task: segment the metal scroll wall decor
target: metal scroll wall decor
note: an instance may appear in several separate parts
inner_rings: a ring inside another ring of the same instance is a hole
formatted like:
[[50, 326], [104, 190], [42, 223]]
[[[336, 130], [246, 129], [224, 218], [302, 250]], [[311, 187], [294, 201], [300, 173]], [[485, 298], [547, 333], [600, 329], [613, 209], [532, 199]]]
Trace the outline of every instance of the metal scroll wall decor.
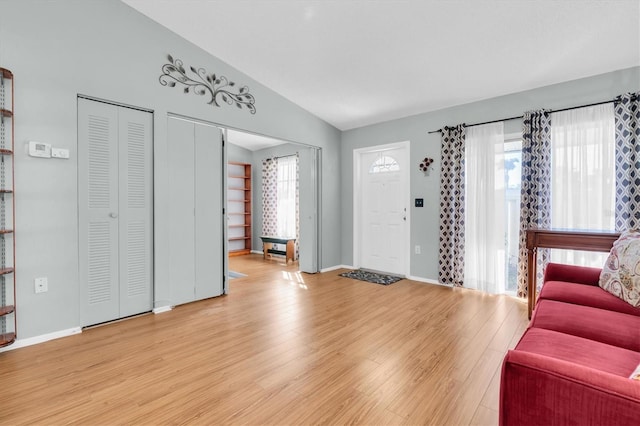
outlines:
[[174, 59], [170, 54], [167, 57], [169, 63], [162, 65], [162, 74], [159, 78], [160, 85], [171, 87], [178, 85], [184, 86], [183, 90], [185, 94], [192, 93], [202, 96], [209, 94], [210, 98], [208, 104], [220, 107], [219, 100], [229, 105], [235, 104], [237, 108], [241, 109], [245, 107], [249, 110], [251, 114], [255, 114], [256, 112], [254, 95], [250, 94], [248, 86], [243, 86], [236, 90], [236, 83], [227, 79], [224, 75], [208, 74], [204, 68], [196, 68], [190, 65], [190, 70], [194, 77], [188, 77], [183, 62], [179, 59]]

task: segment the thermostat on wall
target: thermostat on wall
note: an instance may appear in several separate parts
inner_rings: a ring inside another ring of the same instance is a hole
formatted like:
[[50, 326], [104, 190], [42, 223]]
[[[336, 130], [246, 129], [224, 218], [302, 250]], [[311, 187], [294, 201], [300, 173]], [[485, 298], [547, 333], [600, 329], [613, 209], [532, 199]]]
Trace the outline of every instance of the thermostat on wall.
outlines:
[[29, 155], [34, 157], [51, 158], [51, 144], [33, 141], [29, 141], [29, 152], [28, 150]]

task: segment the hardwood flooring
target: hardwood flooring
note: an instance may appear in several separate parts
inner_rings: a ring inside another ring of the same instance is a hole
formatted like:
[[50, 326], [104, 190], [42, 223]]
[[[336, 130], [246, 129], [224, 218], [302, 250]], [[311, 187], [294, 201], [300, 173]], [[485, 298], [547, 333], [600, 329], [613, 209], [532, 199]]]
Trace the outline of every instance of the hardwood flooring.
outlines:
[[526, 302], [506, 297], [403, 280], [388, 287], [339, 277], [339, 271], [310, 275], [296, 272], [296, 267], [252, 255], [230, 258], [230, 269], [249, 276], [231, 280], [227, 296], [179, 306], [167, 313], [146, 315], [86, 330], [80, 334], [0, 354], [0, 424], [8, 424], [370, 424], [493, 424], [497, 423], [500, 366], [506, 350], [514, 346], [527, 325]]

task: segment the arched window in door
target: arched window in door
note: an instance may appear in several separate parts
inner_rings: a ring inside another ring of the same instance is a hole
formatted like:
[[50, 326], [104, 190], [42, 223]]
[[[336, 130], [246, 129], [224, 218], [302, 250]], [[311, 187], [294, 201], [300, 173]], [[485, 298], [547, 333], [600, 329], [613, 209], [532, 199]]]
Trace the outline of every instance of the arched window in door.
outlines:
[[385, 155], [381, 155], [378, 159], [371, 164], [369, 168], [369, 173], [373, 174], [374, 173], [382, 173], [386, 172], [399, 171], [400, 167], [397, 161], [393, 157]]

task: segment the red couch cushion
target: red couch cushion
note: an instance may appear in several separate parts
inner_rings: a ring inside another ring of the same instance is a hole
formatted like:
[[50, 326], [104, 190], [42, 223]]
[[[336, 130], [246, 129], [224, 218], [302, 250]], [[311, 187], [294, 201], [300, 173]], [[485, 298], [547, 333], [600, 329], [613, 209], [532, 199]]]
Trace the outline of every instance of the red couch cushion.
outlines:
[[553, 300], [598, 308], [638, 316], [640, 316], [640, 308], [634, 307], [628, 303], [596, 286], [559, 281], [549, 281], [544, 283], [539, 298]]
[[535, 327], [558, 331], [564, 333], [640, 352], [640, 317], [602, 309], [545, 299], [541, 299], [537, 304], [529, 327]]
[[623, 377], [628, 378], [640, 362], [640, 352], [633, 351], [580, 337], [569, 335], [556, 331], [539, 328], [529, 328], [516, 346], [515, 350], [530, 352], [555, 358]]

